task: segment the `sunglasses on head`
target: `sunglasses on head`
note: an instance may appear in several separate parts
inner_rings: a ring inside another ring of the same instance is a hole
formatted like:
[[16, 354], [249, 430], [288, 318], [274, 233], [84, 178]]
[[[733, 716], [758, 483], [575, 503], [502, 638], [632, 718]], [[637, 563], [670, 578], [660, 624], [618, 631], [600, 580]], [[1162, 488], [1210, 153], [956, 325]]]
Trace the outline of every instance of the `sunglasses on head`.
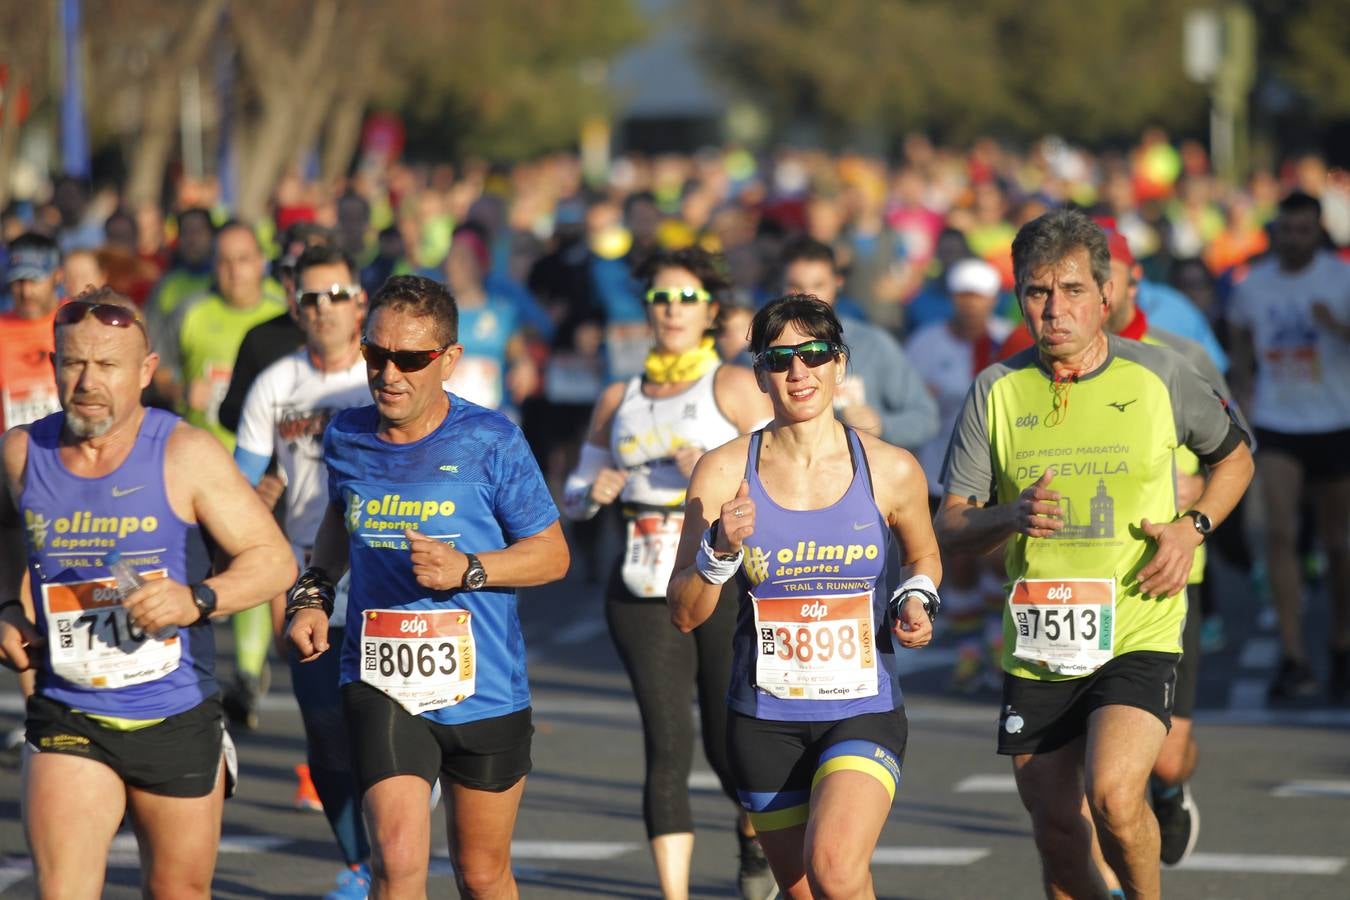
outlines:
[[358, 285], [349, 285], [333, 284], [325, 289], [300, 289], [296, 291], [295, 298], [298, 305], [303, 308], [308, 307], [317, 307], [323, 297], [327, 297], [331, 303], [345, 302], [354, 298], [361, 289]]
[[83, 320], [88, 314], [92, 314], [98, 321], [106, 325], [122, 328], [127, 328], [135, 325], [145, 333], [145, 328], [138, 315], [134, 310], [120, 305], [74, 300], [59, 306], [55, 315], [54, 326], [74, 325]]
[[431, 362], [444, 355], [451, 345], [447, 345], [433, 350], [390, 350], [368, 342], [361, 342], [361, 354], [372, 369], [383, 370], [391, 360], [399, 371], [406, 373], [419, 371], [427, 367]]
[[842, 351], [838, 345], [824, 340], [812, 340], [793, 346], [777, 346], [768, 348], [754, 357], [755, 366], [771, 372], [780, 373], [789, 371], [794, 356], [798, 358], [809, 368], [816, 368], [834, 359]]
[[671, 304], [676, 303], [691, 304], [710, 301], [711, 295], [707, 290], [688, 288], [680, 289], [660, 288], [649, 290], [645, 296], [647, 304]]

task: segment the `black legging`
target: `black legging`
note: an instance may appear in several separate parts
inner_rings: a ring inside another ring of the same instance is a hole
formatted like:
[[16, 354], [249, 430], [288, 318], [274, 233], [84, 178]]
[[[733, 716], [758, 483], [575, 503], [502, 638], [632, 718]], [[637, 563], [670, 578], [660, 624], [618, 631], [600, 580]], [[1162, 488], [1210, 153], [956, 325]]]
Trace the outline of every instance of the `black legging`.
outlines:
[[693, 723], [689, 707], [692, 692], [697, 688], [704, 752], [726, 795], [735, 803], [736, 795], [726, 754], [727, 702], [737, 601], [734, 579], [723, 591], [713, 615], [690, 634], [683, 634], [671, 623], [669, 609], [662, 598], [639, 598], [628, 591], [618, 571], [614, 572], [606, 590], [606, 617], [610, 633], [629, 676], [642, 718], [646, 773], [644, 787], [644, 818], [649, 839], [665, 834], [693, 832], [688, 783], [693, 754]]

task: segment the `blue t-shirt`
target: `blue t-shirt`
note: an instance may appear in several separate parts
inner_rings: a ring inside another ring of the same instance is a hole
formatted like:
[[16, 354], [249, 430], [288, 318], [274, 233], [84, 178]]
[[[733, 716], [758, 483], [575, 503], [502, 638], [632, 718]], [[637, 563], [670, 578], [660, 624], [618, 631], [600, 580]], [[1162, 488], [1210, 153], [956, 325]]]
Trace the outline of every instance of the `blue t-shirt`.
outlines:
[[362, 626], [369, 610], [467, 610], [471, 616], [477, 667], [474, 693], [456, 704], [421, 714], [438, 723], [459, 724], [508, 714], [530, 706], [524, 647], [519, 622], [515, 589], [491, 586], [481, 591], [434, 591], [420, 586], [414, 578], [404, 529], [409, 527], [467, 553], [485, 553], [541, 532], [559, 518], [543, 477], [520, 429], [504, 416], [449, 394], [451, 408], [444, 421], [427, 437], [409, 444], [392, 444], [377, 436], [378, 413], [374, 405], [345, 410], [334, 418], [324, 435], [324, 457], [329, 473], [329, 498], [346, 510], [351, 569], [348, 620], [341, 661], [341, 684], [360, 680]]

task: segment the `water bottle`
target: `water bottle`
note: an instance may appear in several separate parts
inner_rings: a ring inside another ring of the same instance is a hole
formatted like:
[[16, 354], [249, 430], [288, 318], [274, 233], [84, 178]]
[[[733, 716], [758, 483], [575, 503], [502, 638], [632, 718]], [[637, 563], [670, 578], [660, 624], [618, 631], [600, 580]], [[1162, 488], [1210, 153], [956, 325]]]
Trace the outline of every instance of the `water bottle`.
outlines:
[[[106, 555], [104, 559], [105, 565], [114, 577], [120, 597], [124, 599], [147, 582], [134, 567], [121, 558], [120, 553], [115, 551]], [[157, 640], [165, 640], [174, 637], [179, 629], [174, 625], [169, 625], [161, 629], [155, 636]]]

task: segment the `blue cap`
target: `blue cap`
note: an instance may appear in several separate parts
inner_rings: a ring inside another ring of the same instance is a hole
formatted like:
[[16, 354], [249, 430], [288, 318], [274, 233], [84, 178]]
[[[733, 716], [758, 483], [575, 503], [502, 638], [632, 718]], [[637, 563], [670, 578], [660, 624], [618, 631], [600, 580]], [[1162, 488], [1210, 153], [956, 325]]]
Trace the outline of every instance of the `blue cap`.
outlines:
[[19, 280], [40, 280], [48, 278], [59, 269], [61, 263], [60, 252], [55, 249], [28, 246], [10, 250], [7, 282], [13, 282]]

